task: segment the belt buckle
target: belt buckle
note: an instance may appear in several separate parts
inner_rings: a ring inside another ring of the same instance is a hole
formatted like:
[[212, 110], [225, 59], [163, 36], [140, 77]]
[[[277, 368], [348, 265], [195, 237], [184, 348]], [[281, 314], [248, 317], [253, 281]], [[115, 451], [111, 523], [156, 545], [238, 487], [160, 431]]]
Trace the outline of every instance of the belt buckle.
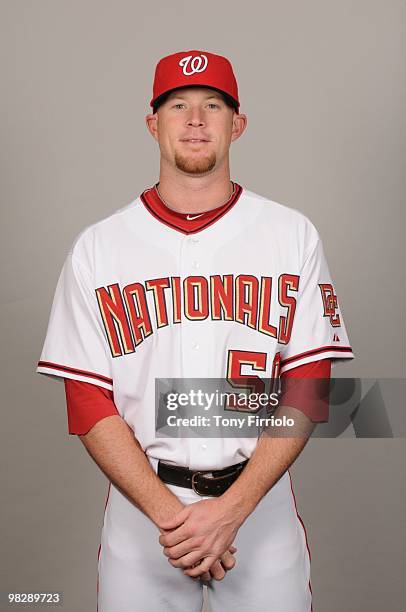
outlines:
[[201, 474], [205, 473], [201, 471], [194, 471], [191, 478], [191, 486], [194, 492], [199, 495], [204, 497], [204, 493], [200, 493], [196, 488], [195, 477], [200, 474]]

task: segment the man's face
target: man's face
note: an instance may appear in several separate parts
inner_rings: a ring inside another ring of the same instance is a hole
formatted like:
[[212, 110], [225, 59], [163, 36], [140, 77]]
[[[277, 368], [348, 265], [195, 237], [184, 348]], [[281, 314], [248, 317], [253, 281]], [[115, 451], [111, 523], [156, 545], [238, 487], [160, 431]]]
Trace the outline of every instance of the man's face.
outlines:
[[228, 159], [228, 154], [231, 142], [243, 132], [240, 126], [241, 121], [245, 116], [236, 114], [232, 108], [228, 106], [220, 94], [209, 88], [189, 87], [171, 92], [166, 100], [159, 107], [156, 114], [147, 116], [148, 127], [159, 144], [161, 156], [165, 162], [188, 174], [197, 175], [208, 173]]

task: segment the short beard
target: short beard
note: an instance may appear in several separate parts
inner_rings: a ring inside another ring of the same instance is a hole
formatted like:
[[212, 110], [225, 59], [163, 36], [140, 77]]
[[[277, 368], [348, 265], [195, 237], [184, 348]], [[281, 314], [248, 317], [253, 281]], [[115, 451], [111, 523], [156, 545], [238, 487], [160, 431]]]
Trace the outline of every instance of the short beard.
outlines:
[[175, 152], [175, 159], [174, 159], [176, 167], [184, 173], [197, 175], [204, 174], [210, 171], [215, 167], [216, 163], [216, 156], [215, 152], [209, 153], [206, 157], [198, 159], [192, 159]]

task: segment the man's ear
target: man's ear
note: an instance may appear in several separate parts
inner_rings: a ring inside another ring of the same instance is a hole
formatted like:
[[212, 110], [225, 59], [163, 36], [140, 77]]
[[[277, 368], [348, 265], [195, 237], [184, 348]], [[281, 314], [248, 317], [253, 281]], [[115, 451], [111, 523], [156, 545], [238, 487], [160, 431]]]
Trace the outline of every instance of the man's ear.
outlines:
[[247, 125], [247, 117], [245, 114], [239, 113], [234, 112], [233, 116], [233, 120], [232, 133], [231, 142], [239, 138], [245, 130]]
[[145, 118], [146, 124], [149, 131], [154, 138], [154, 139], [158, 141], [158, 113], [149, 113]]

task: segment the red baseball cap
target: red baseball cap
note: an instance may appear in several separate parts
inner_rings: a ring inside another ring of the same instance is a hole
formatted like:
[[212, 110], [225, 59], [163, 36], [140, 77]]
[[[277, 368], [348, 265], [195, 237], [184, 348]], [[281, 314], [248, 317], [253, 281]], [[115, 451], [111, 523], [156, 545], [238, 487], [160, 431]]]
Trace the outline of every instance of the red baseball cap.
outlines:
[[156, 66], [153, 87], [153, 96], [149, 105], [153, 107], [159, 102], [159, 98], [170, 91], [183, 87], [200, 86], [214, 89], [224, 94], [228, 100], [235, 108], [238, 114], [239, 107], [238, 90], [237, 82], [230, 61], [225, 57], [205, 51], [197, 50], [191, 50], [176, 53], [163, 57]]

